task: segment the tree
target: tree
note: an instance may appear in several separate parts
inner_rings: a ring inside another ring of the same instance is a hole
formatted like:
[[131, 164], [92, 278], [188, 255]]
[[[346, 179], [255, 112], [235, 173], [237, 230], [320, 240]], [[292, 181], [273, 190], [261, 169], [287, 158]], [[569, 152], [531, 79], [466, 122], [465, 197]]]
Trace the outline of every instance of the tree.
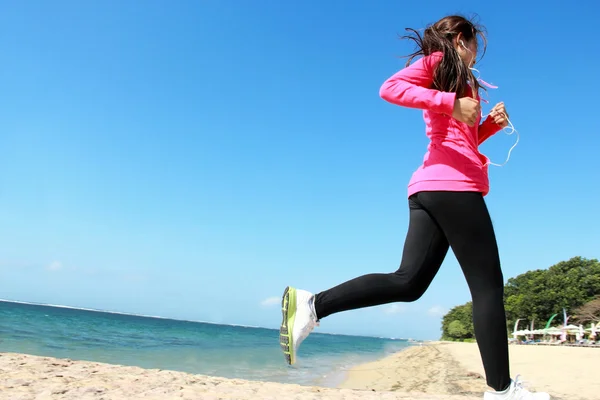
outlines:
[[442, 336], [444, 340], [460, 340], [473, 338], [472, 309], [472, 302], [452, 308], [442, 319]]
[[467, 336], [468, 332], [462, 323], [458, 320], [454, 320], [449, 324], [448, 329], [448, 333], [450, 337], [459, 339], [463, 338]]
[[[520, 318], [529, 321], [536, 321], [538, 327], [545, 324], [551, 316], [557, 313], [561, 315], [563, 308], [584, 318], [594, 318], [598, 320], [599, 303], [591, 302], [595, 297], [600, 295], [600, 262], [596, 259], [587, 259], [580, 257], [574, 257], [569, 260], [560, 262], [545, 270], [539, 269], [531, 270], [508, 280], [504, 288], [504, 297], [508, 330], [511, 331], [516, 320]], [[452, 308], [442, 319], [442, 338], [460, 340], [474, 337], [472, 321], [472, 306], [471, 302]], [[454, 324], [450, 330], [450, 324], [458, 320], [466, 332], [461, 331], [458, 324]]]
[[595, 323], [600, 321], [600, 297], [597, 298], [579, 307], [573, 311], [574, 316], [576, 321], [580, 323], [580, 324]]
[[537, 270], [529, 271], [514, 278], [509, 279], [505, 287], [505, 305], [507, 319], [510, 327], [518, 318], [538, 321], [545, 323], [554, 313], [562, 313], [563, 308], [569, 311], [581, 306], [600, 294], [600, 262], [594, 258], [590, 260], [580, 257], [574, 257], [567, 261], [560, 262], [546, 270]]

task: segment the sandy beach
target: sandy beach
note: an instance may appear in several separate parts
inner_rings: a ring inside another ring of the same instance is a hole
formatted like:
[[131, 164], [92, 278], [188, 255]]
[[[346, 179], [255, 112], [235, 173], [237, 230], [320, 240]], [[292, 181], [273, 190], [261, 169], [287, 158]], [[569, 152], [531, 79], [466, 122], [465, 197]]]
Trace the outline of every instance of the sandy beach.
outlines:
[[[375, 362], [358, 366], [350, 370], [346, 380], [336, 389], [220, 378], [170, 371], [156, 370], [10, 353], [0, 353], [0, 399], [20, 400], [37, 399], [85, 400], [166, 399], [281, 399], [311, 400], [316, 399], [347, 400], [393, 399], [398, 400], [480, 400], [486, 387], [476, 345], [459, 343], [437, 343], [429, 345], [413, 347]], [[589, 400], [597, 399], [600, 389], [594, 366], [600, 358], [600, 349], [539, 346], [510, 346], [513, 372], [523, 374], [533, 390], [547, 390], [557, 399]]]
[[419, 393], [382, 392], [369, 390], [333, 389], [286, 384], [227, 379], [169, 371], [153, 370], [88, 362], [75, 361], [8, 353], [1, 353], [0, 358], [0, 399], [21, 400], [56, 400], [60, 399], [69, 400], [119, 400], [142, 399], [149, 400], [192, 399], [196, 400], [239, 399], [252, 399], [279, 400], [284, 399], [307, 400], [325, 399], [336, 400], [469, 400], [478, 398], [465, 398], [461, 396], [419, 394]]
[[[411, 348], [378, 361], [351, 368], [346, 381], [339, 387], [359, 389], [394, 390], [416, 393], [447, 394], [459, 394], [481, 398], [483, 391], [488, 390], [484, 377], [484, 370], [476, 343], [456, 343], [438, 342], [431, 345]], [[598, 364], [600, 360], [600, 349], [592, 348], [557, 346], [511, 345], [509, 349], [510, 355], [511, 374], [513, 378], [519, 373], [530, 391], [546, 391], [555, 399], [584, 400], [600, 400], [600, 379], [598, 379]]]

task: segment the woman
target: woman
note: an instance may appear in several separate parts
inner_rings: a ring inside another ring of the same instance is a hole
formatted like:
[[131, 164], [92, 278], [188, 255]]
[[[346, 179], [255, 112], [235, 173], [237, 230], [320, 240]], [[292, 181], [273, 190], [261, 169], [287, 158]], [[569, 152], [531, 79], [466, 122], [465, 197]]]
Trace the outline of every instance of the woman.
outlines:
[[[406, 38], [414, 40], [418, 48], [410, 57], [405, 68], [388, 79], [380, 89], [381, 98], [400, 106], [422, 109], [430, 142], [422, 164], [413, 175], [408, 186], [409, 226], [399, 270], [392, 273], [373, 273], [358, 277], [315, 295], [289, 286], [283, 296], [283, 320], [280, 332], [280, 345], [289, 364], [295, 363], [298, 347], [322, 319], [334, 313], [394, 302], [413, 302], [423, 295], [438, 271], [450, 247], [456, 256], [467, 281], [472, 296], [474, 328], [486, 375], [487, 383], [493, 390], [484, 393], [484, 399], [518, 399], [543, 400], [551, 398], [545, 393], [531, 393], [510, 378], [507, 331], [503, 298], [503, 279], [494, 228], [484, 199], [489, 190], [487, 167], [490, 161], [478, 151], [478, 145], [509, 124], [504, 103], [497, 104], [482, 124], [478, 83], [471, 71], [478, 52], [477, 36], [486, 39], [481, 29], [470, 21], [460, 16], [447, 16], [425, 30], [422, 37], [416, 30], [408, 29], [415, 34]], [[411, 59], [420, 55], [421, 59], [410, 65]]]

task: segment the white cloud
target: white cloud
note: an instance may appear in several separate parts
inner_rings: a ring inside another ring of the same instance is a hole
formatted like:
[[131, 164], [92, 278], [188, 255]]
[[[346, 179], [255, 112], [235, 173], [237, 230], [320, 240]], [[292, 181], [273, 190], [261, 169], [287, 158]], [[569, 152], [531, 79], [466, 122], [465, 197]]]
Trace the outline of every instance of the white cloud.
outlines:
[[54, 261], [47, 266], [47, 270], [52, 271], [58, 271], [64, 268], [61, 262], [58, 261]]
[[446, 314], [446, 310], [444, 307], [440, 306], [433, 306], [428, 310], [428, 314], [431, 316], [437, 317], [441, 317], [445, 315]]
[[277, 297], [273, 296], [275, 297], [269, 297], [261, 301], [261, 306], [266, 307], [268, 307], [276, 305], [281, 303], [281, 297]]
[[387, 314], [396, 314], [404, 312], [407, 310], [407, 306], [404, 304], [393, 304], [384, 308], [384, 312]]

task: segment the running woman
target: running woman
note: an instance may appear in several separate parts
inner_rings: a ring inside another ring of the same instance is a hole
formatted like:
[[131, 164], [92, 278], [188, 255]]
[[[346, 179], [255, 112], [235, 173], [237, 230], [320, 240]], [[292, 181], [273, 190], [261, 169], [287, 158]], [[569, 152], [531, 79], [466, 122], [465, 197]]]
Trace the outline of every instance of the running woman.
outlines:
[[[409, 225], [399, 269], [391, 273], [372, 273], [358, 277], [316, 294], [291, 287], [285, 289], [282, 302], [283, 320], [280, 330], [280, 343], [288, 364], [295, 364], [299, 346], [321, 320], [335, 313], [395, 302], [414, 302], [423, 295], [436, 275], [449, 249], [453, 251], [465, 276], [472, 297], [474, 329], [488, 384], [493, 389], [484, 393], [483, 400], [550, 400], [547, 393], [533, 393], [524, 388], [519, 379], [510, 378], [507, 330], [503, 297], [503, 278], [495, 233], [484, 197], [489, 191], [488, 169], [489, 159], [479, 152], [478, 146], [509, 123], [504, 103], [497, 104], [481, 124], [480, 85], [471, 70], [478, 52], [478, 37], [482, 39], [485, 51], [486, 38], [481, 27], [460, 16], [447, 16], [425, 29], [422, 37], [415, 29], [407, 29], [413, 33], [405, 37], [416, 42], [417, 51], [410, 55], [405, 67], [385, 81], [380, 90], [380, 96], [390, 103], [409, 108], [422, 109], [429, 143], [422, 165], [414, 173], [408, 187]], [[411, 65], [411, 59], [422, 56]]]

